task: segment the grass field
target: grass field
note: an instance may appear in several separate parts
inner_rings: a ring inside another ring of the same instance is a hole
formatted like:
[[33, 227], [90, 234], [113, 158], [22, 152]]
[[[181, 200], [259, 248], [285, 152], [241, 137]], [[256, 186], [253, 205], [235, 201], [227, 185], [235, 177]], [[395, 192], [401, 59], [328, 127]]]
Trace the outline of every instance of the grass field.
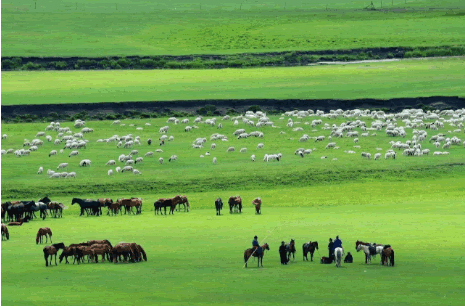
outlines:
[[[32, 1], [20, 0], [13, 3], [2, 3], [2, 56], [111, 56], [178, 54], [221, 54], [299, 50], [315, 50], [407, 46], [411, 47], [455, 45], [463, 43], [465, 38], [462, 29], [465, 6], [462, 0], [450, 0], [384, 1], [383, 11], [362, 11], [371, 1], [334, 0], [330, 1], [244, 1], [235, 0], [220, 4], [214, 1], [184, 1], [180, 2], [164, 1], [155, 3], [147, 1], [99, 1], [72, 1], [38, 1], [36, 10]], [[381, 9], [381, 1], [374, 1], [375, 7]]]
[[462, 72], [465, 68], [465, 58], [453, 58], [451, 59], [407, 60], [400, 62], [354, 64], [342, 66], [323, 66], [280, 68], [264, 68], [212, 70], [152, 71], [143, 70], [135, 71], [11, 72], [2, 72], [2, 105], [35, 104], [81, 103], [135, 101], [193, 100], [212, 99], [255, 99], [260, 98], [283, 99], [343, 99], [376, 98], [382, 99], [412, 97], [439, 96], [464, 96], [464, 84]]

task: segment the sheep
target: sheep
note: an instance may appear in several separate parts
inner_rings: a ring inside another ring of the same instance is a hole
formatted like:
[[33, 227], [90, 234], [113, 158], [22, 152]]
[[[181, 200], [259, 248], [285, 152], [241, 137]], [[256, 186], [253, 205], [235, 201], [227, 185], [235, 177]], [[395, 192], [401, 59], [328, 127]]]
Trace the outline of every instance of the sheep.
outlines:
[[68, 174], [67, 172], [66, 178], [72, 178], [70, 177], [76, 178], [76, 173], [74, 172], [69, 172]]
[[204, 158], [204, 154], [203, 156], [201, 153], [200, 158]]
[[132, 150], [130, 153], [131, 156], [138, 155], [139, 154], [138, 150]]
[[82, 161], [78, 164], [82, 167], [89, 166], [91, 166], [91, 161], [88, 159], [83, 159], [85, 160], [80, 160]]
[[136, 175], [141, 175], [142, 174], [139, 170], [135, 169], [133, 169], [133, 174]]
[[8, 135], [7, 134], [3, 134], [2, 137], [2, 139], [7, 139]]
[[255, 159], [255, 155], [253, 155], [255, 154], [251, 155], [251, 161], [253, 161], [254, 163]]
[[192, 130], [192, 127], [190, 126], [186, 126], [185, 128], [185, 132], [188, 132]]
[[180, 122], [183, 124], [185, 124], [189, 123], [189, 119], [184, 119]]
[[61, 168], [62, 169], [66, 168], [67, 166], [68, 168], [68, 163], [61, 163], [57, 166], [57, 170]]
[[45, 132], [39, 132], [34, 136], [36, 137], [40, 137], [45, 136]]
[[47, 141], [50, 142], [54, 139], [49, 135], [47, 135], [46, 138]]
[[212, 159], [213, 164], [217, 164], [217, 158], [215, 157], [213, 157], [213, 161]]
[[3, 155], [7, 154], [6, 150], [1, 150], [1, 155]]
[[177, 158], [177, 155], [173, 155], [169, 158], [169, 162], [177, 160], [178, 156]]
[[77, 151], [73, 151], [68, 155], [69, 157], [74, 156], [76, 156], [80, 153]]
[[127, 166], [123, 167], [121, 171], [122, 173], [126, 171], [131, 171], [132, 172], [133, 171], [133, 167], [131, 166]]
[[150, 151], [148, 152], [143, 156], [146, 157], [153, 156], [154, 154], [154, 152]]
[[264, 144], [263, 143], [259, 143], [257, 146], [257, 149], [263, 149], [264, 148]]
[[426, 149], [422, 150], [422, 155], [428, 155], [430, 151], [429, 149]]
[[106, 166], [111, 165], [115, 165], [116, 163], [116, 161], [114, 160], [110, 160], [104, 165]]
[[319, 159], [327, 159], [329, 157], [325, 156], [323, 156]]
[[61, 177], [60, 173], [54, 173], [50, 175], [49, 174], [49, 178], [60, 178]]
[[53, 155], [57, 155], [57, 151], [56, 150], [52, 150], [51, 152], [50, 150], [49, 157], [51, 157]]
[[217, 144], [213, 143], [211, 145], [211, 150], [215, 150], [216, 149], [216, 145]]
[[381, 157], [381, 153], [376, 153], [374, 156], [374, 160], [379, 160]]
[[68, 173], [69, 172], [61, 172], [60, 175], [60, 177], [65, 178], [67, 177]]
[[121, 166], [120, 168], [119, 166], [115, 168], [115, 170], [117, 173], [121, 171]]
[[235, 148], [233, 147], [229, 147], [226, 152], [234, 152], [235, 150]]
[[334, 148], [336, 145], [336, 143], [334, 142], [330, 142], [330, 144], [329, 142], [325, 148], [326, 149], [330, 148]]
[[235, 120], [233, 124], [235, 126], [237, 126], [239, 124], [238, 120]]
[[160, 157], [159, 160], [158, 160], [161, 165], [163, 164], [163, 160], [164, 161], [162, 157]]
[[315, 142], [322, 141], [325, 139], [325, 136], [318, 136], [315, 140]]
[[159, 153], [163, 153], [163, 150], [159, 149], [155, 149], [157, 150], [154, 152]]
[[131, 159], [130, 159], [126, 161], [125, 165], [131, 165], [135, 163], [135, 161]]
[[43, 172], [43, 168], [41, 165], [38, 170], [37, 174], [42, 174]]
[[358, 143], [359, 139], [360, 138], [354, 138], [353, 142], [356, 143]]
[[246, 153], [247, 152], [247, 148], [241, 148], [240, 151], [240, 153]]
[[138, 157], [137, 159], [136, 157], [135, 164], [143, 162], [143, 157]]

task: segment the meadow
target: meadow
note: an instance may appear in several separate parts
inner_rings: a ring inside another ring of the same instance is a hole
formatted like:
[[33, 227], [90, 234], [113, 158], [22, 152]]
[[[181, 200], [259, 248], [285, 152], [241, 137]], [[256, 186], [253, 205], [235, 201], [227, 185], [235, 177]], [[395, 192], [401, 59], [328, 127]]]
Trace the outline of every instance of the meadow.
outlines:
[[263, 68], [208, 70], [147, 70], [103, 71], [74, 71], [2, 72], [2, 105], [81, 103], [140, 101], [192, 100], [225, 99], [340, 99], [344, 100], [364, 98], [386, 99], [393, 98], [438, 96], [463, 96], [463, 73], [465, 62], [464, 58], [449, 58], [447, 59], [405, 60], [398, 62], [370, 63], [356, 64], [282, 68]]
[[333, 50], [357, 48], [389, 47], [450, 46], [462, 44], [465, 37], [462, 28], [465, 3], [459, 0], [405, 0], [384, 1], [381, 10], [381, 0], [374, 1], [377, 11], [363, 11], [372, 1], [356, 1], [342, 0], [320, 1], [310, 0], [303, 2], [294, 0], [284, 1], [246, 1], [232, 0], [226, 3], [213, 1], [160, 1], [155, 4], [149, 1], [94, 1], [62, 1], [50, 0], [34, 2], [25, 0], [2, 4], [2, 56], [81, 56], [98, 57], [103, 56], [207, 54], [224, 54], [300, 50]]

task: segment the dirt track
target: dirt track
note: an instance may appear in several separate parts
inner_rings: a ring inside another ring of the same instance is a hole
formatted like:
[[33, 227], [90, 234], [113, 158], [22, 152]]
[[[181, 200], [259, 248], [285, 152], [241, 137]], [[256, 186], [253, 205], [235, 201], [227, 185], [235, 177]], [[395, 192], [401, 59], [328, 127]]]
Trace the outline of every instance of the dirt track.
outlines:
[[171, 111], [181, 111], [195, 114], [194, 113], [201, 108], [207, 105], [213, 105], [222, 115], [229, 109], [233, 109], [238, 112], [243, 112], [249, 109], [250, 106], [258, 105], [262, 110], [266, 111], [275, 110], [279, 111], [317, 109], [327, 112], [340, 108], [344, 110], [357, 108], [370, 109], [385, 109], [391, 111], [399, 111], [406, 108], [412, 108], [431, 107], [435, 109], [455, 109], [465, 107], [465, 98], [455, 97], [440, 97], [410, 98], [399, 98], [386, 100], [368, 99], [346, 100], [332, 100], [328, 99], [320, 100], [275, 100], [271, 99], [239, 100], [205, 100], [183, 101], [137, 102], [62, 104], [34, 105], [18, 105], [2, 106], [1, 115], [2, 119], [10, 119], [20, 115], [28, 115], [48, 116], [53, 112], [62, 115], [66, 114], [71, 115], [82, 111], [86, 111], [90, 115], [114, 113], [127, 114], [134, 111], [143, 112], [148, 112], [167, 113]]

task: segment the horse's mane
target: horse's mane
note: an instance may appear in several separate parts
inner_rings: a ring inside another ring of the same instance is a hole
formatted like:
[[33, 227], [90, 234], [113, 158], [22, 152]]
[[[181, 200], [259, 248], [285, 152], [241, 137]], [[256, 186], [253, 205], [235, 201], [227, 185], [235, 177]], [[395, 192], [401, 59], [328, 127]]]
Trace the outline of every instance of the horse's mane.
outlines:
[[64, 249], [65, 247], [64, 243], [62, 242], [54, 244], [50, 245], [54, 247], [57, 249], [62, 248]]

